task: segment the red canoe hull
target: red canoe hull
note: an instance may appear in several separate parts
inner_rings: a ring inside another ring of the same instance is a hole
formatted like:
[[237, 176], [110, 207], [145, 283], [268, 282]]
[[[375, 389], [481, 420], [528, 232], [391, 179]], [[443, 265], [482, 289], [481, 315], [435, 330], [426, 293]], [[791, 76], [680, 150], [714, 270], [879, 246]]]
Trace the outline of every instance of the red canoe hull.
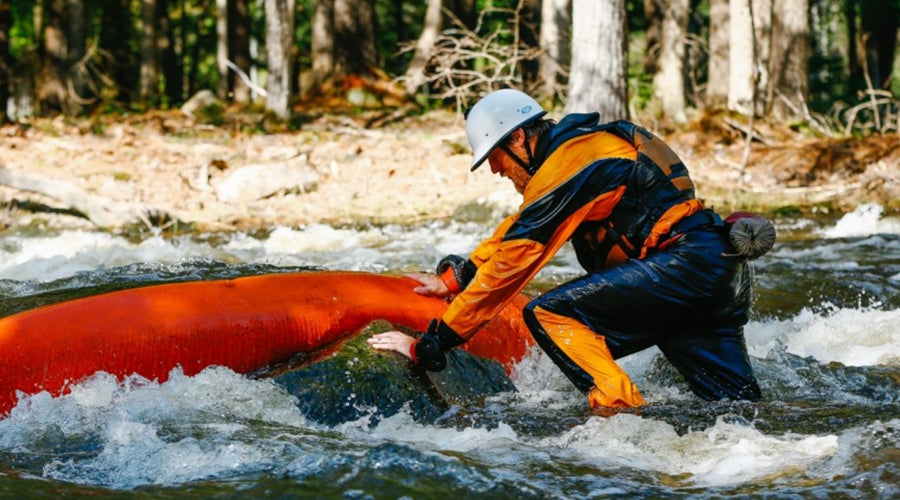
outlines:
[[[310, 272], [263, 275], [226, 280], [166, 284], [119, 291], [47, 306], [0, 319], [0, 415], [6, 415], [17, 402], [17, 390], [29, 395], [45, 390], [55, 396], [64, 393], [67, 387], [101, 370], [121, 378], [134, 374], [162, 382], [177, 365], [189, 376], [213, 365], [225, 366], [240, 373], [249, 373], [287, 361], [299, 353], [311, 352], [346, 338], [376, 318], [423, 331], [431, 319], [440, 316], [447, 307], [447, 302], [414, 293], [411, 279], [363, 273], [335, 272]], [[520, 313], [528, 298], [520, 296], [464, 346], [472, 353], [499, 360], [508, 369], [524, 356], [532, 341]]]

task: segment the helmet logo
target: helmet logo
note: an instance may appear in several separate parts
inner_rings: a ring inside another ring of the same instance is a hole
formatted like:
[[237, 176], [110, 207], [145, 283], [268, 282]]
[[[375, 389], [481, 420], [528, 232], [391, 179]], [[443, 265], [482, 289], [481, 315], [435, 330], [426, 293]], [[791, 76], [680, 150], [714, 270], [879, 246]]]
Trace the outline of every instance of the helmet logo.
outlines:
[[525, 114], [529, 113], [532, 109], [532, 107], [531, 105], [527, 105], [519, 110], [521, 114]]

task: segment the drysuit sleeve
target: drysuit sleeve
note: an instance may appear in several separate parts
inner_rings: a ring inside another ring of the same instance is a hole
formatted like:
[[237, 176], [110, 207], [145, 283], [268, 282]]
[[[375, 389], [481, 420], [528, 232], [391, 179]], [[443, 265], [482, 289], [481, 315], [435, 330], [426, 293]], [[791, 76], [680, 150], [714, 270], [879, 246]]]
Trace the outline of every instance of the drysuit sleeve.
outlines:
[[608, 216], [625, 191], [624, 185], [607, 192], [576, 210], [563, 220], [553, 222], [555, 229], [548, 229], [549, 236], [541, 241], [529, 238], [526, 233], [520, 237], [514, 233], [499, 243], [490, 258], [480, 266], [468, 286], [458, 294], [442, 317], [442, 322], [461, 338], [468, 339], [488, 321], [498, 314], [550, 260], [572, 235], [577, 227], [588, 218]]
[[437, 266], [436, 273], [452, 293], [456, 294], [467, 287], [475, 275], [479, 266], [486, 262], [499, 246], [506, 232], [516, 219], [517, 214], [508, 217], [498, 226], [493, 235], [480, 243], [467, 259], [456, 255], [449, 255], [440, 260]]

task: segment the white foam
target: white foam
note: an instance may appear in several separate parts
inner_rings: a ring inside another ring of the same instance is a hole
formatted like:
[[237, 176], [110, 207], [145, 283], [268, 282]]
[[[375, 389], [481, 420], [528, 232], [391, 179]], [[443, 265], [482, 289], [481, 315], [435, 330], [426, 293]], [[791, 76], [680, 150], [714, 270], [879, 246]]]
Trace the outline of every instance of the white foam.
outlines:
[[158, 420], [188, 413], [211, 413], [218, 416], [244, 420], [253, 419], [295, 426], [307, 425], [305, 420], [289, 395], [270, 380], [251, 380], [226, 368], [212, 366], [191, 377], [185, 376], [179, 367], [171, 371], [167, 381], [160, 383], [134, 375], [121, 382], [108, 373], [100, 372], [73, 386], [68, 394], [53, 398], [46, 392], [24, 397], [11, 411], [9, 417], [0, 421], [0, 446], [8, 446], [6, 439], [20, 431], [36, 428], [70, 429], [65, 434], [82, 434], [111, 416], [128, 420]]
[[529, 460], [551, 460], [612, 470], [625, 467], [678, 477], [684, 485], [717, 486], [746, 483], [763, 478], [771, 479], [780, 475], [790, 476], [828, 460], [838, 452], [838, 436], [789, 434], [778, 436], [767, 435], [749, 426], [729, 423], [722, 419], [707, 429], [679, 435], [670, 424], [629, 414], [619, 414], [612, 417], [592, 417], [584, 423], [555, 436], [538, 438], [519, 435], [503, 422], [493, 429], [471, 428], [456, 429], [419, 424], [406, 413], [401, 412], [380, 422], [370, 430], [367, 420], [344, 425], [338, 430], [356, 440], [381, 440], [405, 443], [422, 450], [462, 453], [498, 466], [526, 466]]
[[170, 485], [212, 477], [224, 477], [264, 468], [283, 453], [283, 446], [273, 440], [242, 439], [241, 433], [260, 422], [289, 429], [302, 429], [308, 425], [292, 397], [270, 380], [251, 380], [223, 367], [211, 367], [192, 377], [187, 377], [178, 369], [171, 371], [168, 382], [160, 383], [136, 377], [120, 382], [108, 374], [100, 373], [73, 387], [70, 394], [52, 399], [46, 391], [26, 398], [13, 409], [8, 418], [0, 420], [0, 449], [21, 452], [43, 447], [46, 440], [99, 440], [100, 452], [95, 456], [86, 457], [59, 455], [44, 465], [43, 474], [49, 478], [129, 489], [144, 484]]
[[656, 471], [675, 476], [688, 475], [687, 483], [708, 486], [749, 482], [759, 478], [792, 473], [798, 468], [806, 468], [835, 454], [838, 448], [838, 437], [833, 435], [817, 436], [792, 435], [768, 436], [748, 426], [727, 423], [720, 418], [715, 425], [707, 429], [679, 436], [669, 424], [628, 414], [620, 414], [610, 418], [595, 417], [563, 434], [540, 441], [541, 446], [566, 449], [575, 452], [568, 458], [597, 463], [607, 468], [615, 465]]
[[34, 237], [8, 236], [0, 249], [0, 279], [46, 282], [68, 277], [84, 271], [138, 264], [155, 263], [173, 265], [194, 259], [205, 259], [236, 264], [266, 264], [278, 266], [317, 266], [334, 270], [356, 270], [378, 272], [401, 270], [432, 270], [440, 258], [449, 253], [467, 255], [489, 231], [487, 226], [471, 223], [435, 223], [410, 229], [397, 226], [361, 229], [343, 229], [317, 224], [297, 228], [277, 227], [263, 240], [244, 234], [233, 235], [224, 243], [214, 245], [186, 237], [167, 239], [156, 235], [136, 244], [122, 237], [99, 232], [67, 231], [55, 235]]
[[[372, 429], [364, 430], [372, 438], [416, 444], [419, 448], [459, 452], [471, 452], [475, 450], [486, 450], [510, 447], [512, 443], [519, 441], [519, 436], [508, 424], [500, 423], [495, 429], [474, 428], [470, 427], [459, 429], [417, 424], [408, 413], [402, 412], [382, 420]], [[345, 432], [350, 428], [345, 426], [342, 430]]]
[[876, 309], [851, 309], [841, 308], [817, 312], [807, 308], [788, 320], [773, 320], [749, 323], [745, 329], [749, 352], [752, 356], [763, 358], [779, 343], [785, 346], [787, 352], [803, 357], [811, 356], [822, 363], [836, 361], [849, 366], [864, 366], [881, 365], [900, 366], [900, 310], [885, 311]]
[[826, 238], [858, 237], [881, 233], [900, 234], [900, 221], [894, 218], [882, 218], [883, 207], [876, 204], [860, 204], [853, 212], [846, 214], [837, 222], [835, 226], [824, 231], [822, 235]]

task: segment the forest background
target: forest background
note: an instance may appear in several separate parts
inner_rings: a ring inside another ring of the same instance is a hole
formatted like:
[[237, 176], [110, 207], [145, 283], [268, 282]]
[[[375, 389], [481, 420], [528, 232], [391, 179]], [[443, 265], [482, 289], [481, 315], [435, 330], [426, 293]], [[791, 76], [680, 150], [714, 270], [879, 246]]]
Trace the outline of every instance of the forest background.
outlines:
[[276, 224], [385, 222], [460, 216], [472, 205], [487, 201], [514, 207], [509, 190], [483, 171], [468, 175], [461, 113], [481, 96], [496, 88], [513, 87], [531, 93], [557, 117], [567, 112], [600, 111], [605, 120], [632, 119], [667, 139], [689, 166], [705, 199], [725, 208], [748, 208], [780, 214], [837, 210], [870, 200], [895, 211], [900, 203], [900, 83], [896, 78], [900, 0], [393, 0], [0, 0], [0, 228], [34, 224], [72, 224], [72, 219], [106, 228], [127, 225], [230, 229], [267, 227]]

